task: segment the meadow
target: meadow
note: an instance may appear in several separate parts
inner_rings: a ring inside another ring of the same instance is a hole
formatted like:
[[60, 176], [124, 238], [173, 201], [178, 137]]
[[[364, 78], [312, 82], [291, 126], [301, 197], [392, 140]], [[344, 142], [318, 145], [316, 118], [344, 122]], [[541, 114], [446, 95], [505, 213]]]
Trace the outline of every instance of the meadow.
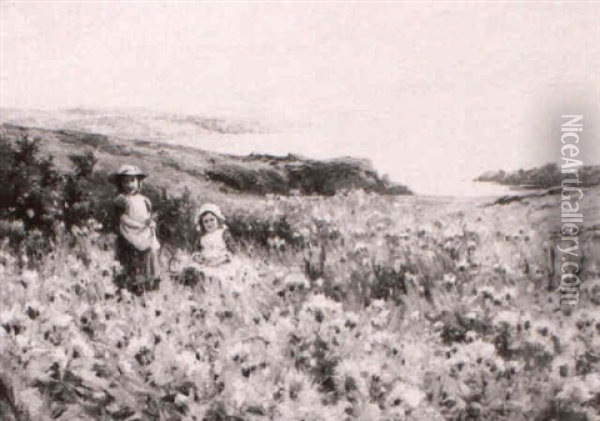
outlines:
[[488, 207], [490, 200], [378, 195], [355, 191], [326, 198], [273, 196], [229, 202], [226, 213], [241, 245], [234, 263], [211, 271], [193, 286], [185, 286], [165, 276], [159, 290], [138, 297], [116, 289], [111, 276], [117, 268], [111, 251], [111, 238], [93, 222], [61, 235], [50, 252], [32, 267], [4, 241], [1, 254], [0, 323], [0, 362], [3, 382], [10, 387], [12, 395], [2, 408], [8, 419], [57, 420], [328, 420], [423, 420], [597, 420], [600, 408], [600, 319], [599, 241], [592, 217], [598, 214], [598, 191], [589, 190], [581, 204], [592, 228], [582, 235], [581, 246], [587, 257], [579, 305], [568, 310], [560, 306], [550, 249], [559, 207], [556, 195]]
[[[284, 194], [250, 194], [233, 190], [230, 184], [204, 177], [209, 170], [237, 167], [252, 178], [267, 166], [276, 172], [290, 169], [266, 156], [232, 157], [197, 151], [181, 161], [188, 151], [79, 133], [54, 132], [2, 126], [0, 185], [0, 408], [1, 420], [55, 420], [352, 421], [504, 421], [597, 420], [600, 412], [600, 206], [598, 186], [586, 188], [580, 203], [585, 222], [579, 237], [582, 267], [578, 305], [566, 306], [560, 302], [559, 286], [561, 262], [556, 250], [560, 225], [560, 195], [535, 195], [501, 199], [390, 195], [337, 184], [325, 197], [291, 189]], [[108, 208], [115, 193], [105, 174], [112, 167], [131, 161], [154, 169], [145, 190], [156, 208], [164, 269], [175, 255], [179, 264], [176, 273], [164, 272], [159, 290], [137, 295], [116, 288], [114, 280], [120, 268], [115, 260]], [[195, 233], [191, 218], [195, 207], [208, 200], [219, 202], [238, 248], [231, 263], [199, 273], [189, 261]], [[363, 171], [360, 164], [356, 181], [380, 184], [376, 173]], [[307, 171], [324, 168], [312, 162]]]

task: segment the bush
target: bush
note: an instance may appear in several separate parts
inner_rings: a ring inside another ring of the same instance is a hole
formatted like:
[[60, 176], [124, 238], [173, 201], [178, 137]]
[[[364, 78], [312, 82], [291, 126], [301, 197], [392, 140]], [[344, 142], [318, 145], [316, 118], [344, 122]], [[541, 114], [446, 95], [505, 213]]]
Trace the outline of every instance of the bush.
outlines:
[[6, 240], [10, 246], [14, 249], [19, 249], [21, 246], [27, 235], [24, 225], [22, 221], [18, 221], [0, 220], [0, 237]]
[[0, 173], [0, 182], [2, 189], [0, 208], [0, 217], [8, 219], [21, 220], [25, 225], [26, 230], [37, 228], [46, 233], [51, 233], [53, 221], [60, 217], [60, 188], [62, 180], [60, 175], [54, 166], [53, 157], [38, 158], [39, 150], [39, 139], [33, 139], [26, 137], [22, 137], [15, 142], [15, 147], [2, 138], [2, 146], [5, 162]]
[[161, 243], [169, 245], [176, 248], [191, 251], [196, 248], [197, 236], [196, 227], [194, 221], [194, 214], [196, 205], [192, 199], [190, 190], [187, 187], [180, 196], [168, 197], [165, 189], [158, 195], [154, 189], [148, 189], [147, 194], [151, 200], [154, 206], [154, 210], [157, 216], [157, 235]]
[[228, 219], [228, 226], [233, 237], [239, 241], [246, 244], [251, 243], [267, 249], [273, 248], [284, 249], [300, 249], [304, 244], [304, 240], [301, 236], [297, 235], [285, 216], [281, 216], [270, 220], [258, 218], [256, 216], [237, 213]]
[[64, 209], [64, 222], [69, 229], [73, 226], [81, 225], [85, 221], [95, 216], [95, 204], [92, 198], [92, 178], [94, 167], [97, 161], [93, 153], [88, 152], [81, 155], [71, 155], [70, 158], [75, 167], [73, 173], [66, 176], [66, 180], [63, 187]]
[[5, 164], [0, 169], [0, 218], [3, 222], [0, 226], [0, 237], [6, 238], [13, 249], [23, 252], [35, 262], [51, 250], [53, 243], [65, 227], [70, 229], [76, 226], [85, 226], [91, 218], [95, 217], [97, 205], [92, 197], [93, 187], [92, 178], [96, 159], [92, 152], [69, 156], [74, 168], [72, 172], [64, 174], [57, 169], [52, 155], [40, 157], [40, 139], [25, 137], [17, 138], [14, 143], [4, 138], [0, 138], [0, 149], [5, 159]]

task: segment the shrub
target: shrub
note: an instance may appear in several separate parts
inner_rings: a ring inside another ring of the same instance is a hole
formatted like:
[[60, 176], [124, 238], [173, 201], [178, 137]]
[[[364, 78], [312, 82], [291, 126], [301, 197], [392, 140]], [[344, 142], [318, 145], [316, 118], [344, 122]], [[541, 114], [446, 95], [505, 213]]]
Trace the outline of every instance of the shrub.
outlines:
[[228, 226], [233, 237], [239, 241], [246, 244], [251, 243], [262, 247], [266, 249], [272, 248], [273, 239], [278, 238], [284, 249], [301, 249], [304, 245], [304, 240], [301, 236], [297, 235], [285, 216], [276, 217], [273, 219], [262, 219], [252, 215], [237, 213], [228, 219]]
[[62, 181], [61, 176], [55, 168], [52, 156], [38, 158], [40, 140], [27, 137], [17, 139], [14, 146], [4, 139], [1, 140], [4, 150], [5, 162], [0, 173], [0, 182], [2, 186], [2, 200], [0, 204], [0, 217], [10, 219], [22, 220], [27, 230], [35, 228], [39, 229], [46, 233], [51, 233], [53, 221], [60, 217], [60, 188]]
[[52, 249], [52, 245], [64, 231], [65, 226], [69, 231], [74, 227], [87, 225], [89, 220], [95, 217], [98, 207], [93, 194], [95, 187], [93, 180], [96, 159], [92, 152], [86, 152], [69, 156], [74, 168], [70, 173], [61, 173], [56, 166], [52, 155], [40, 157], [40, 139], [23, 136], [12, 142], [4, 138], [0, 138], [0, 148], [5, 158], [5, 163], [0, 170], [0, 217], [3, 221], [0, 227], [0, 236], [7, 239], [13, 249], [27, 254], [32, 264], [38, 261]]
[[54, 156], [48, 155], [40, 158], [40, 140], [22, 136], [12, 144], [6, 139], [1, 139], [2, 150], [6, 163], [0, 171], [0, 182], [2, 186], [0, 208], [0, 217], [12, 220], [19, 220], [23, 222], [26, 230], [38, 229], [46, 236], [53, 236], [56, 223], [63, 221], [67, 226], [80, 225], [94, 215], [94, 205], [92, 201], [90, 180], [92, 176], [96, 159], [91, 152], [69, 156], [75, 168], [70, 174], [61, 174], [54, 164]]
[[156, 190], [150, 189], [146, 191], [154, 206], [154, 210], [157, 216], [157, 235], [161, 243], [165, 243], [173, 247], [190, 251], [195, 248], [197, 239], [196, 227], [194, 221], [194, 214], [196, 205], [192, 199], [190, 190], [187, 187], [181, 195], [172, 197], [168, 197], [165, 189], [158, 196]]
[[371, 299], [375, 299], [392, 300], [394, 303], [399, 304], [403, 302], [402, 296], [408, 294], [407, 283], [404, 271], [395, 269], [395, 268], [386, 266], [374, 265], [373, 270], [375, 280], [371, 288]]
[[85, 221], [95, 216], [95, 204], [92, 197], [92, 179], [93, 171], [97, 160], [92, 152], [88, 152], [81, 155], [71, 155], [70, 158], [75, 167], [74, 171], [65, 177], [66, 181], [63, 187], [64, 211], [64, 221], [68, 229], [73, 226], [80, 225]]
[[229, 165], [222, 165], [217, 168], [206, 171], [206, 176], [212, 181], [221, 183], [230, 188], [240, 191], [261, 194], [271, 193], [284, 194], [289, 194], [289, 189], [287, 181], [278, 171], [270, 169], [250, 169], [240, 165], [231, 164]]
[[27, 235], [23, 222], [19, 220], [17, 221], [4, 220], [0, 220], [0, 238], [6, 239], [7, 243], [14, 249], [19, 249], [25, 239]]

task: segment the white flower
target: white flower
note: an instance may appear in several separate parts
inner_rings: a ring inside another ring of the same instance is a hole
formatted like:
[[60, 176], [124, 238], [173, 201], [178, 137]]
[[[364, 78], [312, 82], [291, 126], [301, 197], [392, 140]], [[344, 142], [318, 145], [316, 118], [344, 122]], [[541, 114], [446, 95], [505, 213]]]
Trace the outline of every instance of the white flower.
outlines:
[[55, 316], [50, 320], [50, 324], [56, 327], [61, 328], [66, 328], [71, 324], [73, 319], [70, 315], [66, 314], [60, 314]]
[[520, 320], [519, 314], [515, 311], [500, 311], [496, 316], [496, 320], [498, 324], [502, 323], [506, 323], [510, 326], [516, 326], [519, 322], [519, 318]]
[[453, 274], [449, 273], [445, 273], [443, 277], [443, 280], [444, 284], [452, 286], [456, 284], [456, 276]]
[[397, 382], [392, 390], [389, 395], [387, 400], [389, 405], [391, 405], [398, 400], [402, 403], [406, 404], [410, 409], [414, 409], [418, 407], [425, 397], [425, 393], [418, 388], [409, 384], [402, 382]]
[[131, 377], [135, 376], [135, 372], [133, 366], [133, 364], [131, 360], [120, 360], [118, 363], [118, 367], [121, 372], [122, 373], [126, 375]]
[[359, 252], [366, 251], [368, 250], [368, 246], [364, 243], [362, 242], [358, 242], [355, 244], [354, 251], [355, 252]]
[[409, 315], [409, 319], [414, 321], [418, 321], [420, 319], [420, 315], [421, 315], [420, 311], [416, 310]]
[[297, 272], [295, 272], [290, 274], [285, 277], [283, 282], [286, 287], [292, 287], [292, 286], [296, 287], [309, 288], [310, 284], [308, 280], [304, 274]]
[[468, 343], [474, 342], [478, 337], [478, 334], [474, 331], [471, 330], [467, 331], [465, 336]]
[[42, 411], [44, 407], [44, 398], [39, 392], [36, 388], [29, 388], [22, 391], [18, 394], [19, 401], [27, 404], [27, 411], [29, 415], [37, 418], [42, 416]]
[[136, 355], [140, 351], [145, 349], [149, 350], [154, 348], [154, 339], [148, 334], [141, 337], [136, 337], [131, 340], [127, 348], [130, 355]]
[[367, 402], [364, 406], [359, 416], [359, 420], [364, 421], [378, 420], [381, 419], [381, 411], [378, 405], [371, 403]]
[[20, 320], [20, 315], [21, 311], [19, 305], [15, 303], [12, 307], [11, 310], [7, 310], [0, 312], [0, 325], [8, 325], [16, 323]]
[[470, 320], [476, 320], [480, 317], [478, 313], [479, 312], [474, 311], [470, 311], [464, 315], [465, 319]]
[[90, 359], [94, 357], [94, 351], [93, 347], [88, 344], [81, 336], [77, 336], [70, 339], [70, 345], [73, 351], [75, 351], [81, 356], [86, 359]]
[[358, 325], [360, 319], [359, 315], [353, 312], [349, 311], [345, 313], [346, 324], [350, 327], [354, 327], [354, 326]]
[[582, 377], [571, 377], [566, 380], [561, 391], [557, 396], [558, 399], [568, 402], [575, 402], [582, 404], [592, 399], [597, 391], [600, 390], [600, 374], [596, 373], [592, 373], [584, 378]]

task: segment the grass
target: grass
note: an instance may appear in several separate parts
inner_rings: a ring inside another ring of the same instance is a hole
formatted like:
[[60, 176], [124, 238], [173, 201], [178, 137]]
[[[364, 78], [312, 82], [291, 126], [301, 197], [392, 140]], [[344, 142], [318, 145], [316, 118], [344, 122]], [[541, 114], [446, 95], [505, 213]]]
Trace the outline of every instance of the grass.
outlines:
[[[284, 197], [229, 202], [228, 215], [237, 222], [241, 247], [234, 264], [208, 271], [194, 288], [164, 280], [159, 291], [137, 297], [114, 290], [112, 250], [103, 248], [103, 234], [89, 231], [76, 245], [58, 244], [37, 268], [20, 269], [18, 257], [3, 249], [1, 263], [3, 284], [0, 290], [0, 361], [15, 397], [12, 401], [26, 409], [32, 420], [60, 419], [195, 420], [541, 420], [550, 415], [580, 420], [593, 420], [599, 411], [597, 389], [600, 342], [600, 321], [588, 291], [597, 281], [597, 258], [590, 255], [580, 304], [569, 316], [561, 313], [557, 295], [545, 288], [552, 264], [546, 251], [556, 198], [544, 197], [528, 205], [484, 206], [485, 201], [412, 197], [387, 197], [357, 192], [328, 198]], [[582, 249], [595, 247], [597, 239], [591, 231], [582, 237]], [[594, 206], [589, 194], [583, 204], [584, 212]], [[285, 230], [277, 229], [282, 219], [286, 221]], [[259, 237], [251, 237], [253, 223]]]

